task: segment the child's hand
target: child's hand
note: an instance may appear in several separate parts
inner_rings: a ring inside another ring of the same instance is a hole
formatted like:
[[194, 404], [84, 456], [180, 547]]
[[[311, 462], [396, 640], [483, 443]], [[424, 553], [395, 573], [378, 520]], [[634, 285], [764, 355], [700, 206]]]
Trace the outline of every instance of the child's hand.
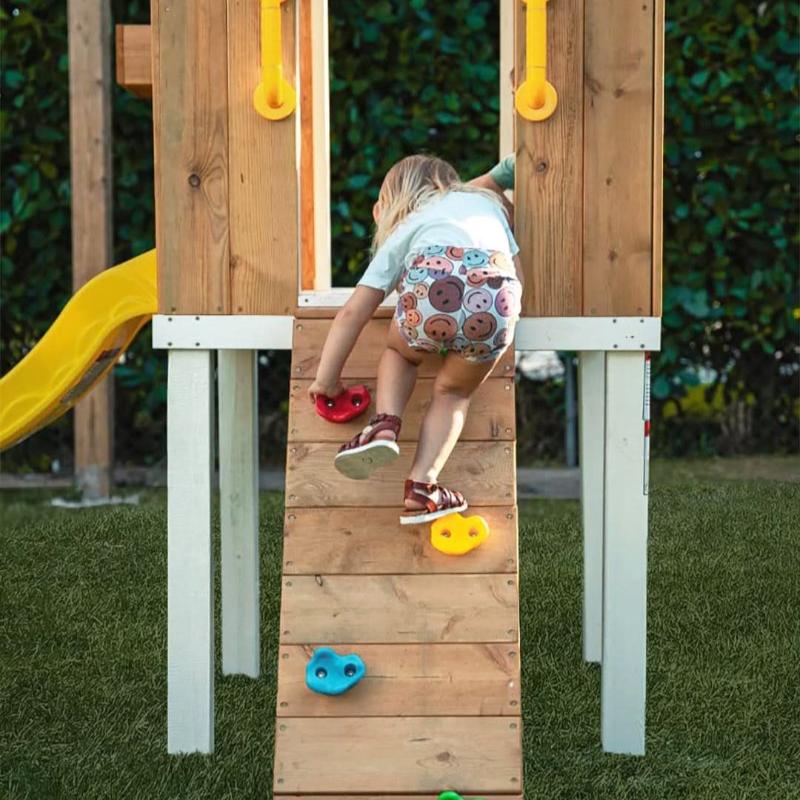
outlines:
[[311, 402], [315, 404], [318, 394], [330, 398], [335, 398], [343, 392], [345, 387], [340, 379], [332, 383], [328, 383], [315, 379], [310, 386], [308, 390], [308, 395]]

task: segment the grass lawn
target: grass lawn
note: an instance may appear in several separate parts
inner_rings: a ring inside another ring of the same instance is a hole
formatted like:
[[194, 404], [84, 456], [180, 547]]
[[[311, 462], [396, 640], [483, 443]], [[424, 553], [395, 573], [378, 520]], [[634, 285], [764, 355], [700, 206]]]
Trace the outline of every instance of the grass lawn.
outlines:
[[[800, 549], [800, 484], [770, 480], [722, 480], [679, 470], [663, 481], [655, 469], [651, 497], [648, 711], [648, 755], [642, 759], [605, 756], [599, 748], [599, 669], [580, 662], [581, 542], [578, 504], [572, 501], [532, 500], [521, 505], [521, 574], [526, 798], [577, 800], [581, 798], [782, 799], [800, 797]], [[217, 679], [216, 755], [170, 758], [165, 755], [166, 702], [166, 518], [163, 492], [148, 493], [140, 506], [74, 511], [45, 507], [46, 491], [0, 494], [0, 798], [177, 799], [270, 798], [280, 554], [281, 496], [263, 497], [263, 679]]]

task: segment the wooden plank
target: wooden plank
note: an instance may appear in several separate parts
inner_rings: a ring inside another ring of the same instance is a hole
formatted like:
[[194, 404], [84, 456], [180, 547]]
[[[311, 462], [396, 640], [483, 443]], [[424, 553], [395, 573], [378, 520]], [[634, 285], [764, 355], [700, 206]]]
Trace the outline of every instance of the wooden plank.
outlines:
[[521, 725], [518, 720], [500, 717], [456, 718], [399, 718], [295, 719], [279, 720], [276, 733], [275, 791], [310, 793], [371, 793], [372, 797], [386, 793], [441, 792], [445, 787], [465, 793], [514, 792], [521, 787]]
[[399, 526], [398, 508], [370, 508], [368, 525], [364, 524], [364, 506], [356, 508], [342, 508], [331, 514], [329, 508], [311, 509], [296, 508], [287, 510], [284, 528], [284, 574], [355, 574], [514, 573], [517, 567], [517, 515], [515, 506], [471, 507], [466, 514], [484, 516], [490, 527], [491, 535], [480, 547], [463, 556], [453, 557], [441, 553], [431, 546], [429, 526]]
[[[286, 488], [286, 507], [372, 507], [379, 506], [401, 508], [404, 482], [409, 473], [413, 457], [413, 446], [401, 446], [401, 455], [394, 463], [378, 471], [366, 482], [351, 480], [340, 474], [333, 466], [333, 460], [338, 450], [337, 444], [321, 443], [289, 443], [287, 457]], [[460, 442], [456, 446], [440, 478], [443, 485], [462, 491], [469, 502], [475, 505], [504, 506], [516, 503], [515, 468], [515, 447], [513, 442]]]
[[260, 673], [259, 522], [258, 454], [258, 403], [256, 350], [220, 350], [218, 354], [219, 464], [221, 557], [222, 674], [243, 674], [256, 678]]
[[[388, 326], [392, 321], [387, 319], [374, 319], [367, 324], [343, 370], [342, 377], [346, 380], [375, 378], [378, 361], [385, 347]], [[330, 324], [326, 319], [309, 319], [295, 322], [295, 336], [292, 354], [292, 378], [314, 378], [319, 362], [320, 355]], [[492, 373], [495, 377], [513, 375], [515, 370], [513, 348], [509, 348], [500, 360]], [[438, 355], [426, 355], [418, 370], [418, 377], [431, 377], [437, 373], [441, 360]]]
[[[338, 794], [334, 795], [328, 794], [323, 795], [299, 794], [282, 794], [274, 794], [275, 800], [366, 800], [364, 795], [342, 795]], [[433, 794], [425, 794], [403, 795], [392, 794], [391, 796], [375, 795], [373, 800], [380, 800], [381, 797], [386, 797], [386, 800], [437, 800], [440, 796], [440, 791]], [[492, 794], [484, 794], [482, 800], [523, 800], [523, 795], [512, 795], [503, 793], [502, 795]]]
[[212, 360], [210, 351], [169, 351], [167, 424], [168, 488], [168, 610], [167, 651], [168, 659], [167, 744], [169, 753], [212, 752], [214, 748], [214, 578], [211, 524], [212, 416]]
[[[531, 122], [516, 114], [516, 144], [517, 150], [515, 200], [516, 211], [515, 236], [519, 244], [526, 283], [523, 301], [523, 316], [580, 316], [582, 307], [583, 161], [583, 48], [584, 0], [559, 0], [548, 4], [548, 79], [558, 92], [558, 106], [550, 118], [541, 122]], [[519, 86], [525, 77], [525, 6], [519, 1], [515, 4], [516, 24], [516, 81]]]
[[[499, 378], [486, 381], [474, 394], [461, 441], [484, 441], [511, 440], [515, 439], [514, 378]], [[307, 379], [291, 381], [289, 411], [291, 423], [288, 432], [288, 441], [293, 442], [335, 442], [342, 443], [352, 438], [366, 423], [375, 406], [357, 419], [345, 424], [333, 424], [321, 418], [308, 398], [307, 391], [312, 381]], [[423, 378], [418, 381], [403, 417], [400, 441], [417, 441], [422, 417], [430, 404], [433, 379]], [[376, 385], [374, 381], [365, 381], [375, 401]]]
[[518, 0], [499, 0], [500, 36], [499, 97], [499, 150], [498, 155], [501, 159], [514, 150], [514, 131], [515, 123], [514, 94], [513, 89], [516, 71], [514, 67], [515, 51], [514, 7]]
[[662, 316], [663, 249], [663, 174], [664, 102], [664, 70], [665, 0], [653, 0], [655, 20], [654, 27], [653, 138], [653, 245], [652, 316]]
[[604, 473], [605, 437], [604, 424], [606, 408], [605, 381], [605, 353], [601, 351], [592, 352], [582, 351], [579, 356], [579, 385], [581, 506], [583, 537], [583, 588], [582, 639], [583, 659], [588, 662], [600, 663], [602, 652], [603, 543]]
[[[260, 80], [260, 4], [245, 0], [228, 0], [228, 43], [227, 52], [229, 104], [228, 109], [230, 176], [231, 313], [290, 315], [297, 302], [299, 265], [298, 180], [295, 140], [299, 116], [297, 110], [283, 120], [273, 121], [261, 117], [254, 109], [252, 95]], [[284, 78], [292, 84], [295, 79], [296, 16], [294, 2], [285, 2], [281, 8]], [[223, 16], [227, 4], [219, 2]]]
[[[111, 18], [109, 0], [69, 0], [68, 4], [72, 246], [73, 290], [77, 289], [113, 263], [113, 203], [110, 46]], [[105, 380], [75, 406], [74, 444], [76, 484], [87, 499], [107, 498], [111, 492], [113, 461], [113, 380]]]
[[342, 654], [357, 652], [367, 666], [366, 677], [343, 697], [329, 697], [310, 692], [305, 683], [305, 668], [314, 651], [313, 646], [284, 646], [280, 647], [277, 706], [279, 717], [313, 717], [500, 716], [520, 714], [519, 653], [517, 646], [504, 644], [430, 645], [337, 645], [333, 649]]
[[[340, 306], [299, 306], [292, 311], [295, 319], [302, 320], [309, 319], [326, 320], [331, 321], [341, 309], [341, 306], [349, 296], [349, 293], [344, 297]], [[395, 311], [394, 307], [384, 306], [379, 306], [373, 314], [373, 319], [391, 319], [394, 315]]]
[[[328, 794], [323, 795], [313, 794], [282, 794], [274, 794], [275, 800], [366, 800], [365, 795], [342, 795], [338, 794], [334, 795]], [[384, 797], [388, 800], [437, 800], [440, 796], [440, 791], [432, 794], [396, 795], [398, 794], [386, 795], [375, 795], [370, 800], [379, 800]], [[523, 800], [523, 795], [518, 795], [502, 794], [502, 795], [484, 793], [482, 800]]]
[[311, 0], [299, 0], [299, 61], [300, 95], [299, 109], [300, 117], [300, 226], [301, 290], [313, 290], [315, 286], [316, 259], [315, 254], [314, 177], [314, 120], [312, 67], [313, 63], [312, 27], [311, 22]]
[[483, 575], [308, 576], [289, 576], [284, 578], [281, 617], [281, 642], [285, 644], [386, 643], [425, 643], [516, 642], [518, 638], [517, 579], [515, 575]]
[[151, 41], [152, 30], [150, 25], [118, 25], [115, 30], [116, 60], [116, 82], [134, 95], [143, 99], [148, 99], [152, 97], [152, 64]]
[[647, 579], [648, 499], [643, 486], [647, 460], [643, 427], [642, 400], [645, 390], [645, 366], [643, 353], [610, 353], [606, 354], [605, 454], [604, 467], [605, 488], [603, 554], [601, 709], [601, 731], [603, 748], [606, 752], [640, 755], [645, 753], [646, 691]]
[[651, 311], [651, 276], [653, 253], [653, 137], [654, 23], [652, 3], [630, 4], [592, 0], [586, 3], [585, 36], [585, 65], [586, 79], [584, 141], [584, 258], [583, 305], [585, 314], [601, 316], [649, 315]]
[[227, 17], [225, 4], [214, 0], [197, 0], [193, 3], [152, 0], [153, 98], [155, 164], [156, 229], [160, 313], [200, 314], [230, 313], [229, 280], [227, 67], [226, 62]]

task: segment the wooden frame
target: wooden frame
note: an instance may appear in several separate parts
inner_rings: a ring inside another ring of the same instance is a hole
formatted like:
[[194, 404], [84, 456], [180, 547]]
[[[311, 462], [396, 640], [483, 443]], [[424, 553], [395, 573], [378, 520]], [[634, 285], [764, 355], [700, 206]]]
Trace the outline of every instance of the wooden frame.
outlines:
[[[572, 318], [523, 318], [517, 324], [515, 346], [517, 351], [550, 350], [607, 351], [655, 351], [660, 349], [661, 328], [659, 319], [648, 317], [593, 318], [576, 317]], [[153, 319], [153, 347], [159, 349], [291, 349], [293, 317], [239, 315], [235, 316], [200, 315], [155, 315]], [[336, 308], [320, 308], [313, 311], [317, 317], [332, 317]]]
[[[70, 138], [73, 290], [78, 289], [113, 263], [113, 200], [111, 103], [112, 99], [110, 52], [111, 17], [109, 0], [68, 0]], [[86, 499], [94, 500], [110, 497], [114, 456], [113, 433], [114, 401], [113, 378], [107, 378], [75, 406], [74, 447], [76, 483]]]

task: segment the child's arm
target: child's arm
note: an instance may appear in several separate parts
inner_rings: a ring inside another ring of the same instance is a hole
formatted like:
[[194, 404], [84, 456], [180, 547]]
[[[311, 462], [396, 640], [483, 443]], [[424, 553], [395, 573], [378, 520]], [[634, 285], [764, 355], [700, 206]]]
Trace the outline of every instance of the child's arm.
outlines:
[[366, 286], [357, 286], [348, 300], [335, 317], [324, 344], [315, 380], [308, 389], [309, 397], [313, 403], [319, 394], [334, 398], [344, 390], [340, 378], [342, 369], [364, 327], [384, 298], [384, 291]]
[[503, 188], [493, 177], [490, 172], [488, 172], [469, 181], [469, 184], [481, 188], [488, 189], [497, 194], [507, 213], [510, 225], [513, 226], [514, 216], [514, 206], [506, 195]]
[[505, 190], [513, 190], [515, 174], [515, 154], [512, 153], [504, 158], [488, 172], [471, 180], [470, 184], [493, 191], [499, 196], [507, 212], [510, 224], [513, 228], [514, 214], [514, 207], [505, 194]]

